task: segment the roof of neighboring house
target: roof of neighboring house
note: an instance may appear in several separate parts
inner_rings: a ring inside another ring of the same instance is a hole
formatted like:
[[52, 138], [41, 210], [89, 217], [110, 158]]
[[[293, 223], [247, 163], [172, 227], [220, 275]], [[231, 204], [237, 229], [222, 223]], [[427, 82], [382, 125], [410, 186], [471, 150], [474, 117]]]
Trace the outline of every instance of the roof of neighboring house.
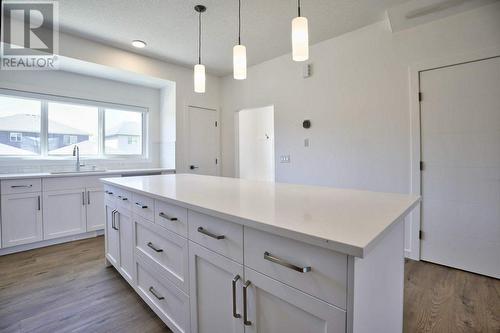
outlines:
[[127, 122], [121, 122], [118, 126], [114, 127], [109, 130], [106, 131], [106, 137], [122, 135], [125, 136], [140, 136], [142, 132], [142, 128], [141, 128], [137, 126], [137, 122], [129, 121], [125, 121]]
[[[0, 131], [11, 131], [24, 132], [40, 132], [40, 116], [36, 115], [26, 114], [18, 114], [2, 117], [0, 117]], [[81, 130], [65, 125], [55, 121], [49, 120], [49, 129], [51, 134], [59, 134], [82, 135], [90, 135], [90, 133], [85, 132]]]

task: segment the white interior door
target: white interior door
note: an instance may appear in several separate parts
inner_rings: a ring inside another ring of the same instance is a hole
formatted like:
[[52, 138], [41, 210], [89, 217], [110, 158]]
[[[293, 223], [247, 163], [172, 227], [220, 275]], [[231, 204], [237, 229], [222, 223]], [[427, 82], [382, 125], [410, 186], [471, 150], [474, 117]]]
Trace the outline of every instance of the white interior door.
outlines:
[[218, 175], [219, 153], [219, 141], [218, 118], [218, 114], [216, 110], [197, 107], [189, 106], [187, 110], [187, 116], [188, 120], [187, 124], [188, 158], [188, 171], [192, 173], [206, 175]]
[[421, 259], [469, 271], [500, 278], [500, 57], [488, 59], [427, 71], [420, 73], [420, 82], [423, 99], [421, 105], [421, 121], [422, 159], [424, 163], [422, 174], [422, 224], [423, 236], [421, 252]]
[[274, 138], [274, 106], [242, 110], [237, 114], [238, 120], [238, 133], [239, 177], [245, 179], [256, 180], [275, 181]]

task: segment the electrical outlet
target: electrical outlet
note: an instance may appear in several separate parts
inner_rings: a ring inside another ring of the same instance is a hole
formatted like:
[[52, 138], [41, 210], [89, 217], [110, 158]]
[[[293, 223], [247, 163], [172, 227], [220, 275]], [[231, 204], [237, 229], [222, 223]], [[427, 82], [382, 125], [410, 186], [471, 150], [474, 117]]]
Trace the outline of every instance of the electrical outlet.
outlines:
[[281, 155], [280, 158], [280, 163], [290, 163], [290, 155]]
[[304, 147], [308, 148], [310, 144], [309, 139], [310, 138], [306, 138], [305, 140], [304, 138]]

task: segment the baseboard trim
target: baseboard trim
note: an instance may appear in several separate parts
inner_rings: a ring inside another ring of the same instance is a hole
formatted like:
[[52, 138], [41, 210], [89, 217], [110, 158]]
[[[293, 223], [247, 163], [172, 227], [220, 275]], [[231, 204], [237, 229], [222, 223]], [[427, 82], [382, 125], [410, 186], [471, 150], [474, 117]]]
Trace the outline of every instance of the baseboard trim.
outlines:
[[14, 246], [0, 249], [0, 256], [6, 255], [14, 253], [26, 251], [53, 245], [79, 240], [100, 236], [104, 234], [104, 230], [98, 230], [80, 234], [74, 235], [53, 239], [32, 243]]

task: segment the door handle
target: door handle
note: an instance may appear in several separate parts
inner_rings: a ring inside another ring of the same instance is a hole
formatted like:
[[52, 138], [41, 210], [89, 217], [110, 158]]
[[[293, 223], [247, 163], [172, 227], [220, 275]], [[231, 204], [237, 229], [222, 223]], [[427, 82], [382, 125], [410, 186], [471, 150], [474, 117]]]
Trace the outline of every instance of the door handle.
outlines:
[[274, 256], [268, 252], [266, 252], [268, 251], [264, 252], [264, 259], [280, 265], [298, 272], [303, 273], [310, 272], [312, 268], [310, 266], [302, 267], [297, 266], [290, 263], [280, 258]]
[[91, 204], [90, 197], [90, 191], [87, 191], [87, 204], [90, 205]]
[[188, 167], [192, 170], [200, 168], [198, 166], [190, 165], [190, 167]]
[[202, 227], [198, 227], [197, 230], [198, 232], [215, 239], [220, 240], [225, 239], [225, 236], [223, 235], [216, 235], [206, 230]]
[[250, 326], [252, 323], [248, 319], [247, 299], [247, 290], [248, 286], [252, 283], [249, 281], [248, 281], [244, 284], [243, 289], [243, 321], [245, 326]]
[[160, 211], [159, 216], [166, 219], [170, 221], [176, 221], [179, 220], [175, 217], [170, 217], [166, 214], [162, 212], [161, 213]]
[[116, 214], [119, 212], [116, 210], [115, 209], [112, 213], [112, 228], [117, 231], [120, 229], [116, 227]]
[[40, 195], [38, 195], [37, 200], [37, 210], [40, 211], [41, 209], [41, 199]]
[[82, 205], [85, 206], [85, 193], [83, 190], [82, 195]]
[[232, 307], [233, 317], [236, 318], [241, 318], [241, 315], [236, 312], [236, 284], [240, 277], [241, 276], [237, 275], [233, 278], [232, 283]]

